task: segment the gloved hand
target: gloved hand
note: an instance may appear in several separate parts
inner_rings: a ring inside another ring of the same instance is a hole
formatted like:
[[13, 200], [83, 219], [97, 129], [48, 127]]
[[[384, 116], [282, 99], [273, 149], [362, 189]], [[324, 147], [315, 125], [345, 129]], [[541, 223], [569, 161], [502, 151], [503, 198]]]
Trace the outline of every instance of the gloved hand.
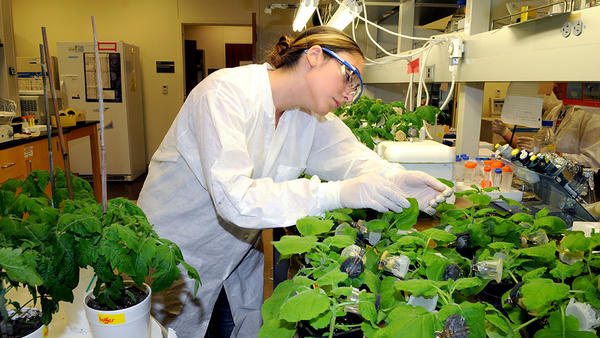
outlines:
[[411, 207], [409, 203], [399, 190], [394, 187], [394, 183], [375, 173], [370, 173], [346, 180], [340, 182], [340, 201], [343, 207], [356, 209], [359, 208], [370, 208], [380, 212], [385, 212], [389, 211], [400, 212], [405, 208]]
[[517, 146], [519, 149], [523, 149], [528, 151], [532, 151], [533, 149], [534, 143], [534, 139], [531, 137], [521, 137], [519, 136], [517, 140]]
[[501, 120], [497, 119], [495, 119], [492, 124], [492, 131], [497, 134], [503, 137], [504, 139], [506, 132], [507, 134], [508, 129]]
[[416, 199], [419, 205], [419, 209], [431, 215], [436, 212], [435, 208], [448, 197], [452, 194], [452, 189], [448, 187], [432, 176], [421, 171], [399, 170], [391, 170], [393, 171], [382, 174], [387, 178], [393, 182], [396, 187], [397, 191], [402, 193], [406, 197], [411, 197]]

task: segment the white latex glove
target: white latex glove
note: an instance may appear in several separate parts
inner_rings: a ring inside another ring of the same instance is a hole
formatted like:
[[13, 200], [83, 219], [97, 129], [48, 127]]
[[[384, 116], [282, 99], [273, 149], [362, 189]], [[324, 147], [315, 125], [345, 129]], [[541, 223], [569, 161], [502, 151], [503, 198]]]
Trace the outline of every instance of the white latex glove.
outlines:
[[432, 176], [420, 171], [400, 170], [395, 170], [388, 173], [384, 173], [384, 176], [393, 182], [399, 191], [406, 197], [411, 197], [416, 199], [419, 205], [419, 209], [431, 215], [436, 212], [435, 208], [448, 197], [452, 194], [452, 189], [448, 187]]
[[343, 207], [356, 209], [359, 208], [370, 208], [380, 212], [385, 212], [389, 211], [400, 212], [405, 208], [411, 207], [409, 203], [399, 190], [394, 187], [394, 183], [375, 173], [370, 173], [346, 180], [340, 182], [340, 202]]

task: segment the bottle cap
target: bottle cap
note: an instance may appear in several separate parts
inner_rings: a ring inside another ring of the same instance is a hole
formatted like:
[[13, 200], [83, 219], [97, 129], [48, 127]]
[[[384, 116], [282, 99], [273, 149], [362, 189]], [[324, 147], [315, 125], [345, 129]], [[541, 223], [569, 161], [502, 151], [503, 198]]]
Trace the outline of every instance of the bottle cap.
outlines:
[[465, 163], [465, 167], [467, 168], [471, 168], [471, 169], [476, 167], [478, 165], [475, 162], [469, 161]]
[[493, 162], [492, 160], [491, 167], [494, 168], [500, 168], [505, 165], [504, 164], [503, 162], [498, 160], [494, 160]]
[[469, 156], [465, 154], [463, 154], [462, 153], [461, 158], [466, 161], [469, 160]]
[[485, 166], [483, 170], [486, 172], [490, 172], [491, 171], [491, 167], [489, 166]]
[[553, 121], [549, 120], [543, 120], [542, 123], [542, 127], [552, 127], [553, 125]]
[[537, 159], [537, 156], [536, 155], [532, 155], [530, 158], [530, 161], [533, 161]]
[[519, 149], [516, 148], [512, 150], [511, 155], [514, 156], [519, 152]]
[[489, 166], [493, 165], [492, 164], [492, 161], [490, 160], [484, 160], [484, 165]]
[[512, 172], [511, 168], [507, 165], [503, 167], [502, 168], [502, 172]]
[[461, 161], [461, 157], [458, 155], [456, 155], [456, 159], [455, 160], [456, 162], [460, 162]]
[[496, 173], [494, 174], [500, 174], [502, 173], [502, 169], [500, 168], [495, 168], [494, 172]]
[[500, 145], [498, 142], [497, 144], [495, 144], [494, 148], [497, 149], [501, 146]]

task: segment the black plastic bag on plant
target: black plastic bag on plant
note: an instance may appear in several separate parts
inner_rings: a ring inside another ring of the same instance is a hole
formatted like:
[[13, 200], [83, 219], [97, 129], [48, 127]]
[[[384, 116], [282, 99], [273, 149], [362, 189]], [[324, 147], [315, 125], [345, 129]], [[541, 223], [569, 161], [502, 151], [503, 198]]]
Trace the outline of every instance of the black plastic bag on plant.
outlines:
[[446, 282], [449, 279], [457, 280], [463, 277], [463, 275], [462, 271], [458, 265], [453, 263], [446, 267], [443, 277]]
[[524, 282], [521, 282], [517, 284], [510, 290], [509, 297], [506, 299], [505, 303], [510, 305], [514, 307], [515, 306], [523, 306], [521, 305], [520, 304], [520, 288], [523, 286]]
[[469, 326], [468, 326], [465, 318], [457, 314], [453, 314], [446, 319], [444, 325], [443, 331], [439, 331], [435, 333], [435, 338], [468, 338], [469, 330]]
[[365, 253], [365, 249], [361, 249], [361, 251], [359, 255], [346, 258], [342, 263], [340, 267], [340, 271], [347, 273], [350, 278], [355, 278], [359, 276], [364, 270], [364, 263], [362, 262], [362, 258]]
[[469, 232], [462, 232], [464, 233], [455, 234], [456, 238], [455, 243], [456, 251], [464, 257], [468, 258], [472, 258], [473, 256], [473, 250], [471, 246], [472, 246], [471, 236]]

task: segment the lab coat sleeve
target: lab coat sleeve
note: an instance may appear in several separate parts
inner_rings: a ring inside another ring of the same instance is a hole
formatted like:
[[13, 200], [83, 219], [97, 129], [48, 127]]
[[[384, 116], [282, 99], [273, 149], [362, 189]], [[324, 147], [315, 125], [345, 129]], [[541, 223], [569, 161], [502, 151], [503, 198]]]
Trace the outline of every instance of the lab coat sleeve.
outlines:
[[340, 208], [339, 199], [339, 182], [321, 183], [317, 176], [310, 179], [298, 179], [276, 183], [270, 177], [253, 179], [253, 162], [247, 149], [246, 138], [248, 118], [246, 113], [255, 107], [244, 107], [242, 101], [234, 88], [225, 88], [221, 86], [207, 91], [194, 93], [189, 104], [185, 103], [178, 120], [177, 148], [196, 177], [209, 192], [219, 216], [241, 227], [257, 229], [293, 225], [297, 219], [310, 215], [322, 215], [325, 210]]
[[319, 122], [312, 147], [307, 162], [307, 168], [305, 172], [311, 175], [317, 175], [326, 180], [334, 180], [347, 179], [374, 172], [387, 176], [394, 172], [400, 171], [405, 169], [400, 165], [386, 161], [373, 151], [360, 142], [347, 126], [336, 116], [331, 113], [325, 116], [323, 120]]
[[[578, 141], [579, 153], [563, 153], [563, 157], [590, 168], [600, 168], [600, 139], [598, 136], [598, 131], [600, 131], [600, 114], [597, 113], [584, 111], [576, 108], [577, 110], [571, 113], [577, 115], [573, 117], [576, 118], [578, 126], [574, 129], [569, 128], [569, 131], [577, 134], [575, 141], [568, 137], [565, 137], [563, 142], [570, 142], [574, 143]], [[573, 148], [573, 145], [566, 148]], [[558, 145], [562, 147], [567, 145]]]

